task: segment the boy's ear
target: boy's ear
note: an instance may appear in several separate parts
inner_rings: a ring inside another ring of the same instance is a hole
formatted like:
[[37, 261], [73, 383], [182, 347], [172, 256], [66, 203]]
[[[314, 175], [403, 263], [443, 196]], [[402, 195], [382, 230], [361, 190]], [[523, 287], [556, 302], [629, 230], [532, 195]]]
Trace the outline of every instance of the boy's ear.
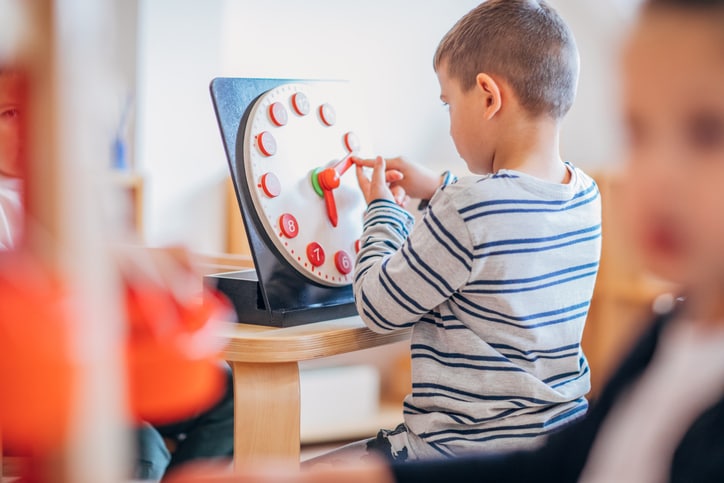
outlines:
[[476, 88], [479, 92], [482, 101], [486, 119], [489, 120], [493, 118], [500, 110], [502, 106], [502, 98], [500, 86], [497, 81], [487, 74], [483, 73], [479, 73], [476, 77]]

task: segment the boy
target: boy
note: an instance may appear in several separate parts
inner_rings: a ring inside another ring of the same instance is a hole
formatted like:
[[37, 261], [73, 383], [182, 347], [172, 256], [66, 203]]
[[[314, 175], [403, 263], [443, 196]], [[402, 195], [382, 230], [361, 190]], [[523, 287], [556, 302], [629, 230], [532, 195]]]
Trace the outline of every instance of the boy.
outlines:
[[361, 483], [451, 481], [463, 483], [483, 480], [499, 482], [539, 481], [563, 483], [581, 481], [683, 482], [724, 481], [724, 393], [721, 386], [724, 379], [724, 215], [724, 85], [724, 0], [648, 0], [627, 49], [623, 87], [629, 159], [627, 177], [631, 208], [630, 219], [634, 244], [641, 252], [646, 269], [687, 287], [687, 302], [654, 320], [650, 331], [642, 337], [609, 382], [586, 418], [553, 435], [544, 447], [532, 452], [519, 452], [491, 458], [480, 455], [452, 460], [396, 465], [366, 464], [351, 468], [317, 468], [299, 475], [268, 468], [264, 479], [261, 474], [212, 478], [200, 468], [197, 480], [191, 476], [178, 482], [284, 481]]
[[[586, 174], [559, 159], [559, 124], [574, 100], [578, 73], [578, 53], [571, 31], [546, 1], [489, 0], [469, 12], [442, 39], [433, 62], [441, 87], [441, 101], [449, 108], [451, 137], [471, 172], [479, 174], [439, 188], [440, 179], [400, 159], [358, 160], [358, 179], [368, 205], [354, 283], [358, 311], [370, 329], [382, 332], [412, 327], [412, 392], [404, 401], [404, 424], [393, 431], [383, 431], [367, 445], [397, 460], [446, 457], [479, 450], [494, 452], [535, 447], [550, 433], [586, 414], [589, 371], [580, 343], [600, 257], [600, 202], [596, 185]], [[413, 217], [394, 203], [395, 198], [385, 181], [386, 168], [401, 172], [403, 179], [390, 185], [416, 198], [431, 199], [421, 221], [412, 232]], [[371, 181], [365, 177], [362, 166], [374, 167]]]
[[[724, 190], [724, 25], [724, 0], [648, 0], [625, 52], [623, 94], [629, 158], [625, 181], [630, 210], [626, 213], [635, 244], [647, 269], [684, 287], [687, 301], [653, 320], [652, 327], [624, 361], [585, 420], [564, 429], [537, 452], [512, 454], [496, 459], [479, 458], [398, 466], [394, 469], [396, 482], [479, 481], [482, 474], [491, 481], [609, 482], [614, 481], [656, 482], [724, 481], [724, 431], [724, 256]], [[386, 481], [378, 467], [333, 476], [341, 481]], [[315, 474], [313, 481], [326, 481]]]

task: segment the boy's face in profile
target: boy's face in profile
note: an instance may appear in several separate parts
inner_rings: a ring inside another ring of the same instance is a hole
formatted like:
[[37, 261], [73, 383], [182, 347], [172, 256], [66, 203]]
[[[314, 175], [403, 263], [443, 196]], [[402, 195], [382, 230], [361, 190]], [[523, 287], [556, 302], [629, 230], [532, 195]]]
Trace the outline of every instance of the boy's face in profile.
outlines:
[[13, 74], [0, 74], [0, 175], [11, 177], [19, 177], [21, 173], [20, 167], [22, 138], [20, 117], [21, 87], [20, 77]]
[[626, 184], [629, 197], [626, 209], [630, 216], [632, 230], [648, 268], [668, 279], [687, 284], [703, 280], [724, 284], [724, 29], [720, 20], [709, 15], [676, 10], [658, 10], [644, 15], [633, 35], [625, 55], [624, 94], [624, 111], [629, 139], [629, 166]]
[[482, 121], [484, 117], [483, 103], [479, 101], [475, 87], [466, 92], [462, 88], [460, 82], [449, 75], [446, 62], [443, 62], [437, 70], [437, 74], [441, 90], [440, 100], [448, 107], [450, 122], [450, 134], [460, 157], [465, 161], [470, 171], [476, 174], [486, 174], [491, 172], [492, 168], [491, 164], [492, 154], [490, 150], [491, 144], [488, 140]]

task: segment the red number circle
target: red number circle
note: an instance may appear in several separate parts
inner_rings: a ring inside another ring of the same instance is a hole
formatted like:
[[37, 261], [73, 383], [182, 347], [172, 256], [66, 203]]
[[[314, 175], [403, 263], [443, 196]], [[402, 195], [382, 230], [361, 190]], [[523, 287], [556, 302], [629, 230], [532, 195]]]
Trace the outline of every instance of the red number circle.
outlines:
[[279, 180], [273, 173], [269, 172], [262, 176], [260, 182], [260, 186], [266, 195], [271, 198], [274, 198], [280, 195], [281, 191], [281, 185]]
[[289, 213], [285, 213], [280, 216], [279, 223], [281, 233], [287, 238], [294, 238], [298, 235], [299, 231], [299, 226], [297, 221], [295, 217]]
[[279, 102], [273, 102], [269, 107], [269, 115], [271, 120], [273, 124], [280, 127], [286, 125], [288, 121], [288, 114], [286, 108]]
[[294, 110], [298, 115], [303, 116], [309, 114], [310, 110], [310, 104], [308, 99], [306, 95], [301, 92], [297, 92], [292, 96], [291, 101], [292, 106]]
[[359, 150], [360, 146], [360, 142], [359, 139], [355, 133], [350, 131], [344, 135], [344, 145], [348, 152], [353, 152]]
[[319, 114], [322, 121], [325, 125], [329, 126], [333, 126], [336, 122], [336, 114], [333, 108], [330, 104], [325, 103], [320, 106], [319, 110]]
[[312, 242], [307, 245], [306, 251], [307, 253], [307, 257], [312, 266], [318, 267], [324, 264], [325, 258], [325, 253], [322, 247], [318, 242]]
[[276, 141], [272, 135], [266, 131], [262, 131], [257, 137], [257, 145], [261, 153], [267, 157], [272, 156], [277, 152], [277, 146]]
[[348, 274], [352, 271], [353, 267], [353, 263], [352, 259], [348, 253], [343, 250], [341, 250], [336, 253], [334, 258], [336, 267], [339, 272], [344, 275]]

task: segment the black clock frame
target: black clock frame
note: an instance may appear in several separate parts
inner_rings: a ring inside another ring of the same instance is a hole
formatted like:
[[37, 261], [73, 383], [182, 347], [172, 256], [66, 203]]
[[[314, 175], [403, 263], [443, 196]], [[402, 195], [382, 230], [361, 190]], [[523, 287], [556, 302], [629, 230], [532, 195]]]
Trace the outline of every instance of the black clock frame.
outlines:
[[232, 179], [252, 254], [255, 269], [210, 275], [205, 278], [205, 283], [214, 286], [228, 297], [234, 306], [239, 322], [268, 326], [285, 327], [356, 315], [352, 286], [334, 287], [323, 286], [305, 277], [289, 264], [277, 250], [263, 226], [252, 201], [250, 190], [257, 187], [248, 185], [245, 169], [243, 141], [247, 119], [256, 100], [270, 89], [289, 83], [320, 83], [324, 81], [258, 78], [216, 78], [211, 81], [210, 91]]

